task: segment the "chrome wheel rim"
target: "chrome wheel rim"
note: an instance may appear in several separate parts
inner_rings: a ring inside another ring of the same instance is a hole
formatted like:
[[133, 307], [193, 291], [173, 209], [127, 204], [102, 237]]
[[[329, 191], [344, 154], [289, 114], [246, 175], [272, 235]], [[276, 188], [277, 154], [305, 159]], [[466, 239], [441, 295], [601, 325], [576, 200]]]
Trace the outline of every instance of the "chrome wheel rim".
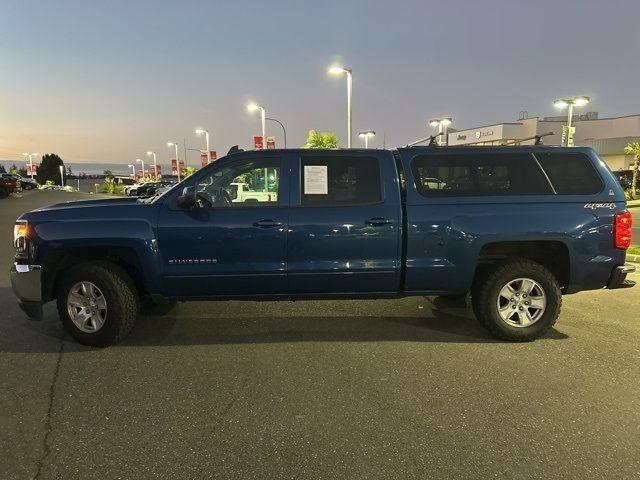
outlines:
[[67, 300], [67, 307], [70, 318], [76, 327], [83, 332], [88, 333], [94, 333], [101, 329], [105, 324], [107, 313], [107, 306], [105, 297], [96, 285], [87, 281], [82, 281], [73, 285], [69, 292]]
[[546, 295], [544, 290], [540, 284], [529, 278], [518, 278], [510, 281], [500, 289], [496, 305], [499, 317], [507, 324], [514, 327], [522, 328], [531, 326], [540, 320], [546, 309]]

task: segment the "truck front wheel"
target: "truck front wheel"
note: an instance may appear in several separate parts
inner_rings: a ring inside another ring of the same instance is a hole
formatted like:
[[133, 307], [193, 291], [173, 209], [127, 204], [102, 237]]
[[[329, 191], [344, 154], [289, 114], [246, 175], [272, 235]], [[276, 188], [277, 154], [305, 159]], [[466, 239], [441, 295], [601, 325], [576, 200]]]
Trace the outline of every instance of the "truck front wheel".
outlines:
[[133, 282], [123, 269], [116, 265], [106, 262], [87, 262], [75, 266], [63, 273], [57, 287], [57, 304], [59, 315], [67, 332], [81, 344], [99, 347], [104, 347], [122, 340], [132, 329], [137, 319], [139, 306], [138, 296]]
[[541, 336], [555, 324], [560, 311], [562, 297], [560, 287], [554, 275], [542, 265], [529, 260], [519, 260], [506, 263], [487, 273], [475, 286], [472, 293], [472, 304], [474, 312], [479, 322], [498, 338], [513, 341], [531, 341]]

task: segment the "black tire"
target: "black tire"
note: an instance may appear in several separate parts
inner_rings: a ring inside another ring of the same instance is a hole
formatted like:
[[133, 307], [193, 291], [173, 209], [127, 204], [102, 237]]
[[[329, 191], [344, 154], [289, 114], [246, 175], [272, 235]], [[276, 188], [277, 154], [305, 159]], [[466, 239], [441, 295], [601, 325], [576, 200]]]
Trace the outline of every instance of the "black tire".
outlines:
[[166, 303], [158, 303], [154, 302], [150, 299], [146, 299], [141, 303], [140, 307], [140, 311], [141, 315], [148, 316], [163, 316], [169, 313], [174, 310], [177, 306], [178, 302], [174, 300], [167, 301]]
[[[105, 347], [118, 342], [125, 338], [133, 328], [138, 317], [139, 301], [137, 292], [134, 283], [124, 270], [117, 265], [107, 262], [96, 261], [79, 264], [71, 268], [63, 273], [57, 287], [57, 302], [58, 312], [66, 331], [81, 344], [98, 347]], [[69, 293], [74, 285], [85, 280], [92, 283], [102, 292], [107, 307], [104, 325], [96, 331], [88, 333], [83, 331], [75, 325], [70, 316], [67, 307], [67, 300]]]
[[0, 199], [4, 199], [4, 198], [8, 197], [8, 193], [6, 189], [4, 188], [0, 188]]
[[[558, 317], [562, 302], [562, 295], [557, 279], [548, 269], [538, 263], [528, 260], [515, 260], [501, 265], [485, 273], [482, 278], [477, 281], [472, 292], [472, 306], [476, 317], [481, 324], [495, 336], [501, 339], [518, 342], [531, 341], [541, 336], [554, 325]], [[501, 289], [510, 282], [520, 278], [528, 278], [539, 284], [544, 291], [546, 299], [546, 305], [543, 313], [536, 322], [528, 326], [513, 326], [503, 320], [498, 312], [497, 304]]]

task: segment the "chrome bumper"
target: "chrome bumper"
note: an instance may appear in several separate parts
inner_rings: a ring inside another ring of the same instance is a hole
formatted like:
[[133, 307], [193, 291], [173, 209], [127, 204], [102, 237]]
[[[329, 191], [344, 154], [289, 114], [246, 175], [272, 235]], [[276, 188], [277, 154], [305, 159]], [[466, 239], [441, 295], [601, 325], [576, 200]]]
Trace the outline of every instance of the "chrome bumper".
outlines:
[[42, 293], [41, 282], [42, 268], [38, 265], [23, 265], [14, 263], [10, 271], [11, 282], [14, 293], [18, 299], [19, 305], [30, 318], [39, 320], [42, 316]]

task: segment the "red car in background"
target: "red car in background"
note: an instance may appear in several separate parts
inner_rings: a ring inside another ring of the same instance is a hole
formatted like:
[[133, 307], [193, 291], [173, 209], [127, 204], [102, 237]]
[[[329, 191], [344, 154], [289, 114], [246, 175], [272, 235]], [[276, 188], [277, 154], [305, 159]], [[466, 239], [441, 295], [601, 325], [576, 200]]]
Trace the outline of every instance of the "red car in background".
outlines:
[[0, 176], [0, 199], [8, 197], [9, 194], [19, 191], [21, 188], [21, 181], [14, 178]]

